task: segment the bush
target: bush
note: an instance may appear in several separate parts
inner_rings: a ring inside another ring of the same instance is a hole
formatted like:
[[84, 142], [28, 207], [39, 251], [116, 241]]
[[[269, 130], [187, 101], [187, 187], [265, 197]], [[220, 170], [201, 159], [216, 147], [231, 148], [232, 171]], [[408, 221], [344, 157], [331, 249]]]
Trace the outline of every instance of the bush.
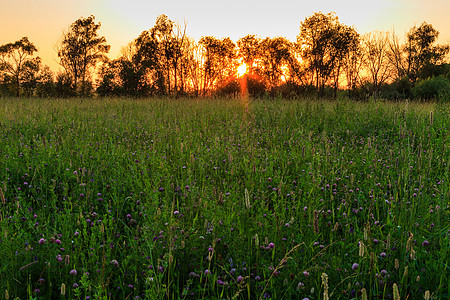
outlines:
[[[447, 93], [450, 88], [450, 81], [443, 76], [438, 76], [436, 77], [432, 77], [428, 79], [422, 80], [420, 81], [413, 87], [412, 92], [415, 98], [426, 100], [438, 99], [440, 95]], [[450, 99], [446, 99], [447, 102]]]

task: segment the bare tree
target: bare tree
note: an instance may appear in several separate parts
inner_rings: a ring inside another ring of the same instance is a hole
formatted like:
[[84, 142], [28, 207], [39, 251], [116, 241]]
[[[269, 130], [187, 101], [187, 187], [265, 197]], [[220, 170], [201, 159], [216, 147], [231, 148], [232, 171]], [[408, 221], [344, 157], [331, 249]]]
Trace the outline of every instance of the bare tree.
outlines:
[[350, 97], [352, 97], [352, 93], [356, 90], [361, 81], [361, 74], [363, 66], [365, 60], [365, 56], [360, 42], [358, 43], [354, 43], [350, 46], [349, 50], [344, 58], [343, 66], [347, 85], [347, 89], [349, 93]]
[[363, 41], [363, 45], [365, 61], [364, 65], [373, 87], [373, 92], [376, 94], [379, 90], [380, 86], [385, 83], [391, 78], [393, 77], [393, 67], [389, 58], [389, 33], [385, 32], [375, 31], [364, 36]]

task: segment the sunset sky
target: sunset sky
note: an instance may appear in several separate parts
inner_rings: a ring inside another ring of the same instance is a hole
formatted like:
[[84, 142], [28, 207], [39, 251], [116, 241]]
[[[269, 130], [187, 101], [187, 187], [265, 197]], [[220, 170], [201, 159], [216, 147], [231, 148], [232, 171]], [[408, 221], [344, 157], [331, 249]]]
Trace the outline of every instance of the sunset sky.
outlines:
[[63, 31], [68, 29], [69, 25], [79, 18], [94, 15], [102, 25], [99, 33], [105, 37], [111, 46], [110, 57], [115, 58], [122, 47], [135, 38], [143, 31], [152, 27], [158, 15], [165, 14], [172, 20], [187, 24], [187, 34], [198, 40], [201, 36], [208, 35], [219, 37], [229, 37], [234, 41], [248, 34], [256, 34], [262, 37], [284, 36], [294, 42], [299, 32], [300, 23], [307, 17], [318, 11], [326, 13], [334, 10], [342, 23], [355, 26], [359, 33], [365, 33], [376, 30], [394, 31], [402, 38], [410, 28], [425, 21], [432, 24], [440, 33], [439, 43], [450, 43], [450, 19], [448, 15], [450, 8], [450, 1], [446, 0], [331, 0], [295, 1], [279, 0], [275, 1], [241, 0], [216, 1], [212, 0], [162, 0], [158, 1], [133, 0], [0, 0], [0, 45], [19, 40], [22, 36], [27, 36], [38, 48], [38, 55], [43, 58], [43, 63], [49, 65], [55, 72], [58, 68], [57, 58], [55, 47]]

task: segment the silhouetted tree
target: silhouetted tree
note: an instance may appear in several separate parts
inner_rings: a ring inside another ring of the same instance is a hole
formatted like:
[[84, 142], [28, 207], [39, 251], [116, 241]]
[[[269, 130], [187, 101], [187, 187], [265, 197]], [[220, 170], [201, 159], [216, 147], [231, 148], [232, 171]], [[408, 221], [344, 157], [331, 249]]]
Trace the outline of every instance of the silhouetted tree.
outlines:
[[102, 96], [145, 96], [150, 95], [151, 89], [151, 83], [146, 77], [146, 73], [149, 66], [146, 64], [146, 60], [142, 61], [142, 57], [137, 55], [137, 47], [136, 41], [132, 41], [127, 46], [122, 49], [120, 57], [114, 60], [111, 60], [103, 64], [99, 73], [100, 80], [97, 89], [97, 93]]
[[333, 80], [334, 92], [334, 98], [336, 99], [337, 95], [337, 91], [339, 87], [339, 79], [347, 57], [348, 53], [357, 47], [360, 43], [360, 37], [354, 28], [340, 23], [337, 23], [334, 31], [333, 38], [331, 42], [332, 45], [330, 50], [331, 54], [330, 56], [331, 64], [331, 76]]
[[344, 58], [344, 70], [346, 79], [347, 87], [348, 92], [350, 97], [356, 97], [355, 93], [358, 87], [361, 82], [361, 72], [363, 65], [365, 61], [365, 57], [363, 49], [361, 42], [357, 43], [352, 43], [349, 48]]
[[184, 77], [186, 73], [186, 61], [184, 57], [186, 55], [187, 39], [185, 34], [186, 26], [183, 28], [173, 22], [166, 15], [160, 15], [157, 19], [155, 25], [149, 30], [143, 31], [139, 37], [135, 40], [136, 50], [132, 60], [137, 67], [144, 70], [141, 75], [147, 78], [148, 83], [152, 88], [154, 92], [163, 95], [177, 95], [179, 92], [184, 93], [185, 83]]
[[364, 65], [368, 75], [370, 83], [373, 87], [373, 92], [376, 94], [379, 90], [380, 86], [387, 82], [387, 81], [393, 77], [393, 66], [389, 59], [389, 33], [385, 32], [372, 32], [364, 36], [363, 42], [364, 56]]
[[0, 46], [0, 71], [3, 75], [4, 80], [12, 82], [15, 93], [18, 97], [21, 96], [22, 82], [33, 73], [37, 72], [40, 62], [40, 57], [32, 57], [37, 50], [34, 44], [29, 41], [27, 37], [24, 37], [18, 41]]
[[403, 47], [394, 31], [393, 30], [389, 37], [389, 49], [388, 56], [390, 64], [394, 72], [395, 80], [398, 80], [404, 77], [408, 77], [410, 67], [407, 65], [407, 61], [405, 57], [405, 53], [403, 51]]
[[91, 16], [87, 18], [80, 18], [70, 25], [69, 31], [63, 34], [61, 43], [58, 49], [58, 55], [61, 65], [65, 70], [70, 79], [73, 90], [78, 93], [79, 83], [81, 79], [81, 94], [84, 95], [89, 84], [87, 80], [91, 70], [94, 69], [99, 61], [106, 59], [105, 54], [109, 52], [110, 46], [106, 44], [106, 38], [98, 36], [98, 31], [101, 27], [101, 23], [95, 23], [95, 17]]
[[351, 47], [352, 43], [356, 43], [359, 37], [354, 29], [340, 23], [337, 16], [333, 13], [324, 14], [320, 12], [306, 18], [301, 24], [299, 36], [296, 38], [301, 51], [303, 60], [306, 64], [306, 68], [312, 73], [311, 77], [320, 95], [323, 95], [325, 85], [332, 75], [333, 76], [335, 89], [337, 88], [341, 65], [344, 58]]
[[255, 35], [246, 35], [245, 37], [241, 38], [237, 41], [237, 48], [238, 46], [239, 55], [242, 59], [244, 63], [248, 66], [249, 73], [252, 74], [256, 66], [255, 65], [256, 62], [261, 60], [260, 45], [261, 39]]
[[207, 36], [200, 39], [199, 44], [203, 46], [204, 50], [203, 54], [204, 60], [203, 69], [204, 67], [203, 78], [203, 95], [206, 95], [206, 91], [214, 87], [219, 83], [223, 83], [224, 78], [230, 77], [235, 73], [237, 62], [236, 47], [230, 38], [219, 39], [211, 36]]
[[414, 26], [407, 34], [407, 42], [405, 46], [406, 57], [408, 62], [408, 77], [414, 81], [415, 81], [422, 68], [428, 65], [435, 65], [443, 63], [446, 56], [449, 51], [449, 45], [434, 45], [439, 35], [438, 31], [431, 26], [433, 25], [424, 22], [418, 27]]
[[260, 50], [259, 49], [260, 58], [261, 62], [260, 71], [266, 80], [267, 86], [272, 88], [280, 84], [282, 80], [286, 81], [286, 74], [288, 62], [292, 59], [291, 52], [291, 42], [285, 38], [281, 37], [277, 37], [273, 38], [266, 38], [262, 40], [259, 46]]

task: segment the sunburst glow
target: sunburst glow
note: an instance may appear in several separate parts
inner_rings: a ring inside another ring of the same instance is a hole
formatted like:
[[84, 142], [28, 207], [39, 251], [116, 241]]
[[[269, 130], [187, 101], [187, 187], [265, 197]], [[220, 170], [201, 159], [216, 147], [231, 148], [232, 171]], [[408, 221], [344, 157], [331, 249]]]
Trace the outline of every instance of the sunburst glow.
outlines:
[[241, 77], [247, 73], [247, 65], [244, 63], [242, 63], [237, 69], [237, 73], [238, 77]]

